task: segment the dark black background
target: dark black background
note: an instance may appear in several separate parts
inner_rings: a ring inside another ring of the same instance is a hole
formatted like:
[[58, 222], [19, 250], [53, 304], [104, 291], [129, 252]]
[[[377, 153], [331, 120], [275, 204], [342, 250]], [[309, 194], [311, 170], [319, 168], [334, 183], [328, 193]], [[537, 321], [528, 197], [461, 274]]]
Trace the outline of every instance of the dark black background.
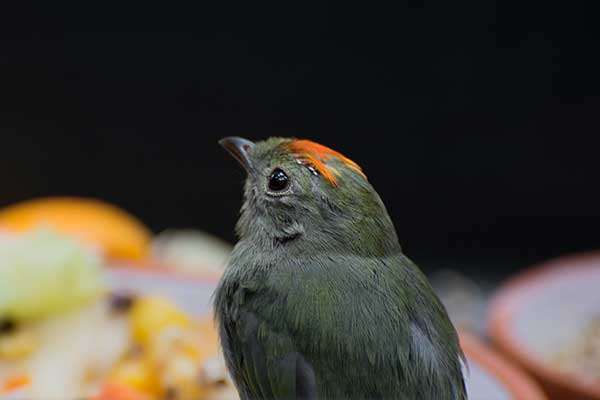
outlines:
[[274, 135], [307, 137], [333, 147], [360, 163], [388, 206], [406, 251], [420, 262], [435, 266], [450, 264], [463, 269], [504, 273], [562, 253], [600, 247], [598, 140], [600, 98], [598, 13], [585, 3], [541, 4], [531, 3], [427, 1], [402, 3], [391, 8], [370, 4], [293, 4], [266, 5], [225, 3], [188, 7], [139, 5], [125, 8], [59, 6], [55, 3], [16, 10], [4, 7], [1, 13], [0, 68], [0, 205], [42, 195], [78, 195], [99, 197], [119, 205], [140, 217], [156, 231], [169, 227], [198, 227], [234, 241], [233, 228], [240, 202], [243, 173], [216, 143], [219, 137], [234, 135], [257, 139]]

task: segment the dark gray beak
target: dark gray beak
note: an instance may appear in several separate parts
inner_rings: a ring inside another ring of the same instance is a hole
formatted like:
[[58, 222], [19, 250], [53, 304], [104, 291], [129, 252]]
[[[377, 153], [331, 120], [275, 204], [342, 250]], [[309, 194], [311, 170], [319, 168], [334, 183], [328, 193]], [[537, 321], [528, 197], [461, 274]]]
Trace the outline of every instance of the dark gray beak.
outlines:
[[254, 170], [252, 163], [248, 155], [248, 151], [254, 146], [254, 143], [250, 141], [240, 137], [228, 137], [221, 139], [218, 143], [222, 146], [244, 167], [248, 174], [252, 174]]

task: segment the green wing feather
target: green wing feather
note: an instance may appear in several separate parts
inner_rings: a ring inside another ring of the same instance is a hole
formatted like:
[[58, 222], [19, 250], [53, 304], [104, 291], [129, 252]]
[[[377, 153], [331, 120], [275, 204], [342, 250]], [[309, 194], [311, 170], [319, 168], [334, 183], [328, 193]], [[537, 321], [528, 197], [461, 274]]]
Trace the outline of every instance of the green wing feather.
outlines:
[[425, 278], [415, 265], [402, 254], [388, 257], [373, 258], [337, 256], [330, 258], [305, 256], [284, 267], [253, 268], [249, 266], [229, 268], [216, 295], [215, 303], [223, 347], [229, 368], [243, 398], [313, 398], [454, 400], [467, 399], [459, 361], [462, 357], [456, 333], [444, 309]]

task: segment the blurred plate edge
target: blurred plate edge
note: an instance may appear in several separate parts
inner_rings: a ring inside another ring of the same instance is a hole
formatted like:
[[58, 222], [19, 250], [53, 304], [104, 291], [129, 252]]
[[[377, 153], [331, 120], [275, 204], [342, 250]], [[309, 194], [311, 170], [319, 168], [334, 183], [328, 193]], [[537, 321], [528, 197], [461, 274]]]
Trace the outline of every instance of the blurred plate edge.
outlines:
[[516, 275], [501, 286], [492, 297], [488, 311], [487, 331], [492, 341], [507, 357], [520, 365], [535, 376], [556, 399], [600, 399], [600, 382], [592, 382], [582, 379], [575, 374], [564, 372], [549, 366], [522, 345], [512, 333], [510, 321], [513, 316], [512, 310], [526, 295], [524, 289], [536, 289], [557, 274], [568, 273], [584, 273], [591, 269], [598, 268], [597, 264], [600, 263], [600, 251], [587, 252], [561, 256], [535, 265]]

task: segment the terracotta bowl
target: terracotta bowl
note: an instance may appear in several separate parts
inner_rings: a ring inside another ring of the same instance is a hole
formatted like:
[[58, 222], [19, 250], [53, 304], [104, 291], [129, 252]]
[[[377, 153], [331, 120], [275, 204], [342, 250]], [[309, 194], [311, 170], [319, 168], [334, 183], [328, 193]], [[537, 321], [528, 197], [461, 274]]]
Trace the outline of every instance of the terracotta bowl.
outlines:
[[506, 355], [529, 371], [544, 387], [553, 399], [561, 399], [600, 400], [600, 381], [562, 370], [553, 365], [548, 359], [565, 345], [575, 340], [593, 318], [600, 316], [600, 251], [587, 254], [568, 256], [553, 260], [531, 269], [517, 276], [501, 287], [492, 300], [489, 311], [488, 330], [493, 341]]
[[470, 400], [548, 400], [537, 384], [518, 367], [511, 363], [471, 334], [461, 331], [460, 336], [461, 346], [467, 358], [469, 366], [465, 373], [465, 381]]

